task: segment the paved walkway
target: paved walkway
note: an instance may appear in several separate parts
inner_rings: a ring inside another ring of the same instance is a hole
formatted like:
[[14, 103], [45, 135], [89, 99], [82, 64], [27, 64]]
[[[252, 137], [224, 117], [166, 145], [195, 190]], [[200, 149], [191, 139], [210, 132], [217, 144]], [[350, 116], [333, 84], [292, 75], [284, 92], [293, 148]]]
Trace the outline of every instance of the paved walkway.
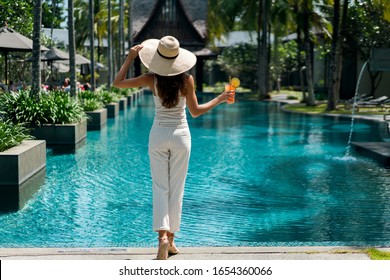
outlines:
[[[369, 256], [364, 252], [364, 248], [356, 247], [186, 247], [180, 249], [180, 254], [168, 258], [171, 260], [370, 260]], [[15, 248], [0, 248], [0, 259], [3, 260], [103, 260], [153, 260], [156, 255], [156, 248]], [[390, 252], [390, 248], [385, 248], [384, 251]]]

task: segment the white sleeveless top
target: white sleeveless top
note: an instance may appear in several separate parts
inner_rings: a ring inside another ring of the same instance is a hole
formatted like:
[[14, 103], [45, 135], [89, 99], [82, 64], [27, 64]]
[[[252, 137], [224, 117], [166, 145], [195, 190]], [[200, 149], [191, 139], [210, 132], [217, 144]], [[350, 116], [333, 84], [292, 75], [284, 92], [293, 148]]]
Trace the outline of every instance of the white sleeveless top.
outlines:
[[158, 96], [157, 85], [156, 87], [157, 79], [155, 78], [154, 86], [155, 88], [155, 93], [156, 95], [153, 94], [154, 101], [155, 107], [155, 115], [154, 120], [163, 121], [187, 123], [186, 108], [186, 99], [184, 96], [180, 96], [178, 104], [175, 107], [171, 108], [167, 108], [163, 106], [161, 102], [161, 98]]

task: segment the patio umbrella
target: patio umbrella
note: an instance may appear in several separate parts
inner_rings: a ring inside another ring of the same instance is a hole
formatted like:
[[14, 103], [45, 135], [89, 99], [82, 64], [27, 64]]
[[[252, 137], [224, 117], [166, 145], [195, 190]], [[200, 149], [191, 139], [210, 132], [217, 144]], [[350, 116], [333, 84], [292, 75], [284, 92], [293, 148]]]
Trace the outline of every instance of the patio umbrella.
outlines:
[[54, 47], [51, 47], [50, 49], [42, 54], [41, 59], [43, 61], [48, 61], [65, 60], [69, 60], [69, 54], [66, 52]]
[[[91, 62], [90, 60], [81, 55], [77, 54], [76, 53], [75, 60], [76, 65], [90, 64]], [[69, 59], [68, 57], [68, 61], [64, 61], [63, 63], [65, 64], [69, 64]]]
[[[44, 61], [49, 61], [64, 60], [63, 64], [69, 64], [69, 54], [66, 52], [54, 47], [52, 47], [47, 51], [42, 54], [41, 60]], [[76, 54], [75, 61], [77, 65], [88, 64], [90, 63], [90, 60], [78, 54]]]
[[[80, 73], [81, 75], [85, 75], [89, 74], [89, 66], [91, 62], [90, 60], [81, 55], [77, 54], [76, 53], [75, 60], [76, 65], [80, 65]], [[65, 61], [62, 63], [66, 64], [69, 64], [69, 61]]]
[[[60, 61], [62, 62], [60, 67], [59, 68], [57, 64], [55, 67], [60, 72], [68, 72], [69, 70], [69, 54], [66, 52], [59, 49], [55, 47], [51, 47], [48, 51], [44, 52], [41, 57], [41, 61], [46, 61], [50, 63], [51, 69], [53, 66], [54, 61]], [[75, 61], [77, 65], [81, 65], [82, 69], [86, 64], [90, 64], [90, 60], [78, 54], [76, 54]], [[30, 57], [27, 61], [31, 61]]]
[[[19, 33], [10, 28], [6, 25], [0, 29], [0, 52], [5, 53], [5, 80], [7, 84], [8, 66], [8, 52], [28, 52], [32, 51], [33, 47], [33, 41]], [[49, 50], [45, 46], [41, 46], [41, 51]]]

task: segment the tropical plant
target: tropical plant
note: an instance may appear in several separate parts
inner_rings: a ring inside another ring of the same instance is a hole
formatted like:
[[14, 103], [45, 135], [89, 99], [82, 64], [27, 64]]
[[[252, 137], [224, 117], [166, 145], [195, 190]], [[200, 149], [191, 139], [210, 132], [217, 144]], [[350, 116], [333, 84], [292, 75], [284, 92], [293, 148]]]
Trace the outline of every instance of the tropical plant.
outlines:
[[130, 88], [120, 88], [112, 87], [110, 91], [114, 93], [119, 97], [125, 97], [134, 89]]
[[19, 145], [24, 140], [29, 140], [34, 138], [29, 134], [29, 133], [28, 129], [21, 124], [15, 124], [8, 120], [4, 121], [5, 120], [0, 119], [0, 152], [2, 152], [6, 150]]
[[3, 26], [5, 21], [7, 21], [9, 26], [25, 36], [32, 34], [33, 26], [33, 0], [18, 1], [10, 0], [0, 0], [0, 21], [1, 19], [0, 25]]
[[341, 80], [342, 69], [343, 59], [343, 47], [342, 43], [344, 39], [345, 35], [347, 16], [348, 12], [349, 0], [344, 0], [342, 4], [340, 0], [334, 0], [333, 23], [333, 30], [331, 50], [330, 50], [328, 78], [329, 83], [328, 88], [328, 95], [327, 110], [331, 111], [335, 110], [339, 99], [339, 95]]
[[78, 99], [84, 111], [92, 111], [103, 108], [104, 106], [102, 99], [100, 95], [92, 91], [83, 91], [78, 94]]
[[100, 91], [97, 92], [97, 93], [100, 97], [100, 98], [104, 105], [108, 104], [112, 102], [116, 102], [120, 99], [117, 97], [119, 97], [114, 91], [102, 90]]
[[238, 77], [241, 81], [242, 85], [249, 88], [253, 90], [257, 88], [256, 77], [256, 73], [257, 65], [256, 61], [257, 51], [256, 46], [251, 44], [245, 43], [225, 48], [219, 56], [217, 62], [224, 71], [230, 76]]
[[295, 72], [299, 71], [299, 63], [297, 55], [297, 43], [295, 40], [291, 40], [282, 44], [275, 44], [272, 50], [271, 55], [272, 59], [270, 65], [270, 77], [272, 84], [276, 85], [276, 89], [279, 90], [281, 87], [280, 82], [283, 76]]
[[61, 27], [61, 23], [65, 21], [64, 12], [64, 1], [54, 0], [46, 1], [48, 0], [43, 0], [42, 3], [42, 25], [47, 28], [59, 28]]
[[[346, 30], [346, 37], [345, 42], [349, 42], [344, 45], [346, 52], [353, 53], [357, 53], [360, 59], [364, 61], [369, 60], [372, 48], [390, 48], [390, 7], [387, 0], [370, 0], [368, 1], [354, 1], [352, 5], [349, 8], [348, 15], [348, 20]], [[377, 72], [367, 71], [371, 80], [371, 94], [374, 95], [382, 76], [382, 72], [378, 71]]]
[[80, 122], [84, 118], [86, 118], [86, 114], [76, 99], [72, 97], [67, 93], [60, 91], [53, 91], [46, 94], [41, 94], [37, 97], [30, 91], [21, 91], [17, 93], [7, 93], [0, 95], [0, 111], [4, 118], [13, 122], [14, 123], [24, 123], [29, 126], [32, 126], [44, 124], [67, 124]]

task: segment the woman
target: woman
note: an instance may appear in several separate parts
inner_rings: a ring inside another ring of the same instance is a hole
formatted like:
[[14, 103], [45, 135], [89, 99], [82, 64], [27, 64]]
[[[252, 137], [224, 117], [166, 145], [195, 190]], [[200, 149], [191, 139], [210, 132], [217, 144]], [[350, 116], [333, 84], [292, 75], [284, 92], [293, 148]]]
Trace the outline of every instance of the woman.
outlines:
[[[154, 122], [149, 135], [149, 153], [151, 172], [153, 183], [153, 229], [158, 232], [159, 244], [157, 259], [167, 259], [169, 254], [175, 254], [179, 252], [174, 242], [174, 235], [180, 228], [183, 195], [191, 147], [191, 138], [186, 117], [186, 105], [192, 117], [197, 117], [205, 113], [221, 103], [225, 102], [232, 92], [225, 92], [205, 104], [199, 104], [195, 93], [193, 76], [184, 73], [191, 69], [196, 63], [196, 55], [180, 47], [177, 39], [171, 36], [164, 36], [161, 40], [151, 39], [144, 41], [141, 45], [137, 45], [131, 48], [125, 61], [112, 84], [117, 88], [149, 87], [152, 91], [155, 104], [155, 113]], [[135, 78], [125, 79], [126, 75], [132, 62], [138, 55], [145, 66], [150, 72]]]

